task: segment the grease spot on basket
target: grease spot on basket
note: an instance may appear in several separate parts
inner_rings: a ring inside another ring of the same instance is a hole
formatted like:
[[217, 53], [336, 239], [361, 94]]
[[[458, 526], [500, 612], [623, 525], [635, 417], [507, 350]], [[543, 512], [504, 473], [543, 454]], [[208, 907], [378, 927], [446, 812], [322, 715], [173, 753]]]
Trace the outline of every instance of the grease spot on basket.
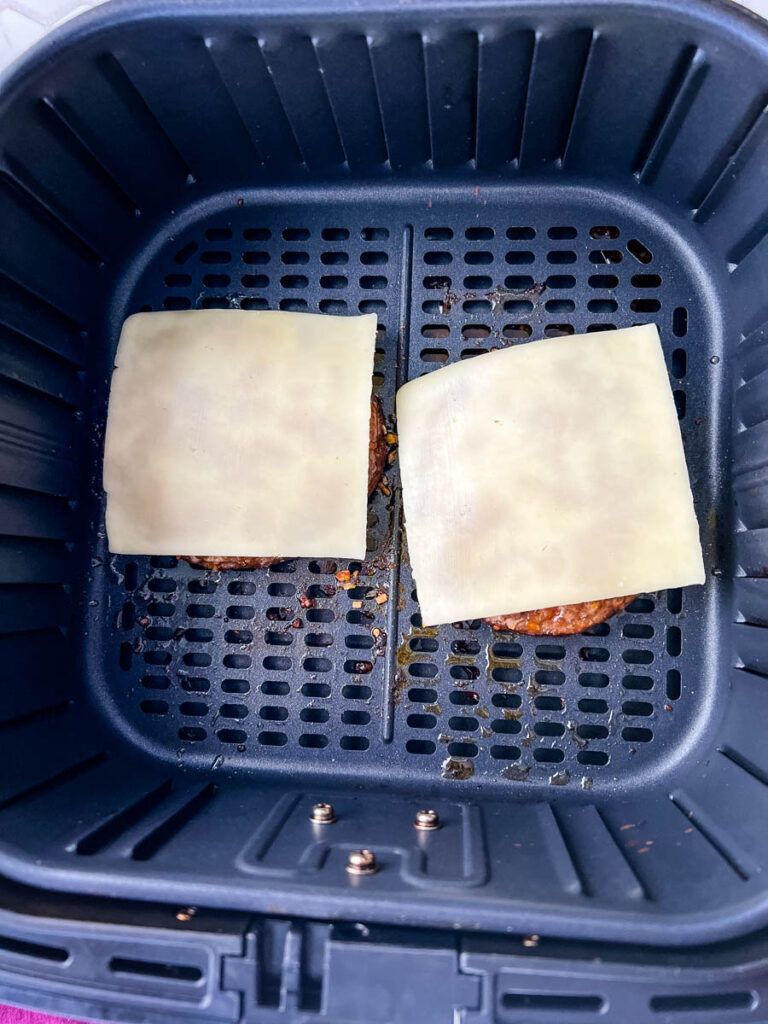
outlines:
[[441, 774], [444, 779], [453, 780], [464, 780], [474, 776], [474, 766], [471, 760], [464, 758], [449, 757], [442, 762], [441, 769]]
[[530, 765], [512, 764], [501, 770], [501, 776], [506, 779], [514, 781], [523, 781], [527, 780], [530, 770]]
[[553, 786], [563, 786], [569, 783], [571, 777], [569, 771], [560, 771], [549, 776], [548, 783]]

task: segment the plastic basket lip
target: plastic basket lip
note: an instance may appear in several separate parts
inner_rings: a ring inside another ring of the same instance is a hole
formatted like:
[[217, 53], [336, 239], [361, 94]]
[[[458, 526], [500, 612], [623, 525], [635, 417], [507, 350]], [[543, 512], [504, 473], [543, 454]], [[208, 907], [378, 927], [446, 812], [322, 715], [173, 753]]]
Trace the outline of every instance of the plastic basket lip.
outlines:
[[[715, 911], [665, 915], [661, 921], [652, 914], [634, 911], [629, 919], [625, 913], [614, 911], [593, 916], [580, 907], [539, 908], [516, 914], [514, 927], [510, 929], [508, 909], [485, 907], [486, 925], [480, 933], [533, 933], [551, 938], [627, 942], [628, 919], [631, 923], [631, 944], [668, 948], [707, 945], [746, 936], [768, 926], [768, 904], [758, 897]], [[231, 885], [208, 881], [205, 887], [206, 898], [198, 904], [212, 910], [240, 911], [331, 920], [328, 895], [300, 891], [294, 886], [277, 883], [269, 891], [248, 889], [242, 882], [234, 891]], [[113, 899], [137, 899], [133, 880], [107, 871], [80, 871], [62, 863], [45, 878], [52, 891], [81, 894], [85, 886]], [[420, 926], [476, 931], [476, 908], [469, 894], [468, 900], [413, 898]], [[346, 893], [338, 912], [339, 920], [389, 924], [399, 921], [400, 897]], [[0, 872], [13, 881], [36, 887], [40, 885], [39, 865], [30, 857], [9, 851], [8, 844], [0, 842]], [[140, 897], [141, 901], [188, 904], [190, 891], [184, 881], [143, 878]]]
[[[53, 54], [60, 54], [94, 35], [145, 20], [166, 19], [173, 21], [192, 19], [244, 19], [249, 22], [287, 24], [293, 18], [314, 15], [319, 22], [333, 24], [339, 17], [361, 19], [367, 16], [394, 16], [390, 0], [336, 0], [330, 7], [319, 0], [292, 0], [288, 8], [279, 0], [260, 0], [255, 8], [244, 0], [197, 0], [194, 6], [178, 5], [172, 0], [109, 0], [85, 12], [77, 13], [48, 33], [0, 72], [0, 115], [5, 100], [38, 65]], [[633, 0], [513, 0], [481, 0], [469, 3], [465, 0], [410, 0], [407, 9], [398, 9], [396, 27], [431, 14], [448, 15], [481, 21], [483, 15], [505, 12], [516, 18], [539, 11], [560, 9], [581, 14], [610, 10], [612, 15], [623, 10], [635, 14], [641, 6], [656, 15], [712, 23], [753, 43], [759, 41], [768, 49], [768, 20], [734, 0], [642, 0], [641, 4]]]

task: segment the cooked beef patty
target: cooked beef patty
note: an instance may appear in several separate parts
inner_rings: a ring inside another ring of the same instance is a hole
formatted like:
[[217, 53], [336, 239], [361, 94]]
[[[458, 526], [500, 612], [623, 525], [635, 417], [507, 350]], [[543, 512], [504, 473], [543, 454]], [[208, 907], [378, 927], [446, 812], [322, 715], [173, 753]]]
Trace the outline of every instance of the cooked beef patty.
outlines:
[[[386, 439], [386, 426], [382, 407], [378, 398], [372, 396], [369, 432], [368, 495], [372, 495], [383, 475], [388, 453], [388, 447]], [[205, 556], [180, 556], [196, 567], [212, 570], [263, 569], [286, 559], [282, 557]]]
[[506, 615], [491, 617], [484, 620], [490, 624], [495, 631], [511, 631], [531, 635], [554, 636], [575, 634], [604, 621], [611, 616], [625, 609], [635, 597], [628, 596], [554, 607]]

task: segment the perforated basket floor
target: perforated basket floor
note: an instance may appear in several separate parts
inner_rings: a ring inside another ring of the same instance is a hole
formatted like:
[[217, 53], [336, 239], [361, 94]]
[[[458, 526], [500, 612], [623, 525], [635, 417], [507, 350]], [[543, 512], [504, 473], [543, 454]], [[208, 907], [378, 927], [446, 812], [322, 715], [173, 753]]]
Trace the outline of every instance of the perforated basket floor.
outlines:
[[[627, 611], [581, 635], [553, 640], [495, 633], [480, 621], [423, 629], [401, 530], [396, 460], [369, 506], [369, 549], [364, 563], [292, 560], [265, 571], [207, 573], [174, 558], [124, 558], [99, 552], [109, 571], [92, 575], [91, 628], [102, 628], [105, 657], [98, 697], [118, 728], [167, 761], [208, 769], [213, 766], [263, 773], [318, 773], [451, 788], [467, 781], [508, 794], [532, 786], [630, 787], [647, 784], [700, 725], [718, 661], [704, 656], [703, 632], [715, 599], [713, 586], [638, 596]], [[379, 318], [374, 384], [390, 422], [397, 385], [448, 362], [537, 338], [655, 322], [659, 326], [681, 424], [709, 568], [716, 568], [711, 543], [717, 511], [710, 492], [716, 477], [719, 355], [702, 345], [708, 303], [686, 244], [667, 227], [616, 198], [573, 189], [473, 189], [415, 190], [411, 201], [340, 204], [329, 195], [305, 206], [272, 193], [192, 219], [151, 259], [120, 316], [140, 310], [227, 307], [301, 310], [339, 314], [376, 311]], [[334, 576], [341, 568], [356, 573], [348, 590]], [[515, 480], [498, 482], [514, 501]]]

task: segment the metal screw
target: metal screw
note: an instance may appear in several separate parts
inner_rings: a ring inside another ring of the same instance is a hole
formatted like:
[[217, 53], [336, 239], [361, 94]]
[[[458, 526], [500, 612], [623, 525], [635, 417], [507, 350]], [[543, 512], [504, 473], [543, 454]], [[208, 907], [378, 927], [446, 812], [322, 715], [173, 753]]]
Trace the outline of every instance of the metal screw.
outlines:
[[414, 824], [415, 829], [423, 831], [430, 831], [439, 829], [441, 826], [439, 816], [435, 810], [430, 809], [428, 810], [421, 810], [416, 813]]
[[311, 812], [310, 818], [313, 823], [320, 824], [330, 824], [337, 821], [333, 806], [329, 803], [322, 802], [314, 805]]
[[346, 868], [347, 872], [356, 875], [363, 875], [375, 873], [380, 868], [372, 851], [364, 849], [350, 852]]

